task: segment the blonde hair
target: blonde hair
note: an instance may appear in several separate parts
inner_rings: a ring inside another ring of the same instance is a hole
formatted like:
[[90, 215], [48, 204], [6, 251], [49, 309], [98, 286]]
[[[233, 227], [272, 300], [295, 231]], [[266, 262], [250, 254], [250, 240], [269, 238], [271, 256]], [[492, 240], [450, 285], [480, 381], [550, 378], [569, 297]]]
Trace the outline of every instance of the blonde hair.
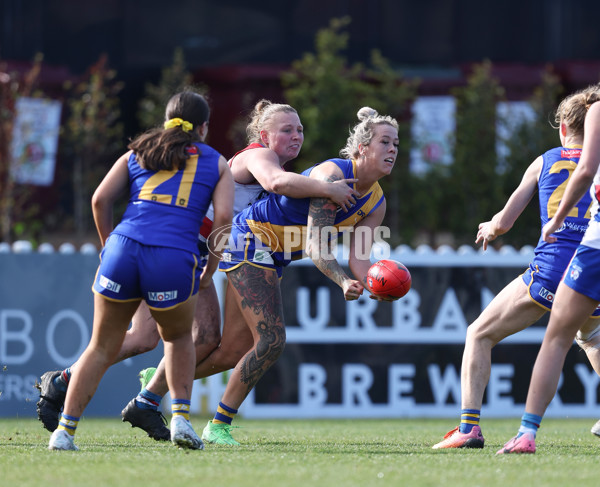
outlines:
[[270, 130], [270, 123], [274, 115], [279, 112], [290, 113], [298, 113], [292, 106], [285, 104], [272, 103], [271, 101], [262, 98], [255, 106], [251, 114], [251, 119], [246, 129], [248, 143], [257, 143], [261, 142], [260, 132], [263, 130]]
[[374, 130], [377, 125], [387, 124], [398, 130], [398, 123], [395, 119], [388, 115], [380, 115], [375, 109], [368, 107], [363, 107], [357, 113], [357, 117], [361, 121], [352, 128], [345, 147], [340, 150], [340, 155], [347, 159], [356, 159], [359, 155], [359, 144], [365, 146], [369, 145], [374, 135]]
[[587, 112], [592, 104], [600, 100], [600, 84], [595, 84], [576, 92], [563, 99], [556, 110], [555, 117], [556, 128], [560, 127], [560, 123], [566, 124], [574, 135], [579, 136], [584, 136], [584, 123]]

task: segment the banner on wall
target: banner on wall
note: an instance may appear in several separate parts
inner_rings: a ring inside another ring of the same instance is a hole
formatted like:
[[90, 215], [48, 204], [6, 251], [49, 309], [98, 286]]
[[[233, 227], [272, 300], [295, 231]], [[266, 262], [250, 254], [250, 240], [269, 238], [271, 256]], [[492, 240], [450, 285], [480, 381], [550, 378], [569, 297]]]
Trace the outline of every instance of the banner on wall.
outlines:
[[[526, 269], [530, 255], [483, 257], [479, 254], [455, 258], [414, 254], [412, 258], [399, 258], [411, 271], [414, 286], [404, 298], [392, 303], [379, 303], [366, 297], [350, 302], [343, 301], [341, 290], [305, 259], [285, 269], [282, 285], [287, 336], [286, 349], [276, 364], [264, 375], [239, 411], [248, 418], [294, 418], [456, 417], [460, 407], [460, 366], [466, 329], [499, 290]], [[0, 254], [0, 416], [34, 416], [38, 393], [33, 383], [46, 370], [59, 370], [73, 363], [88, 343], [94, 310], [91, 286], [99, 257], [81, 254]], [[484, 402], [485, 417], [522, 415], [531, 370], [548, 320], [543, 319], [530, 328], [505, 340], [493, 350], [493, 364]], [[547, 415], [592, 417], [598, 414], [598, 378], [582, 353], [575, 345], [568, 354], [559, 391]], [[157, 364], [162, 354], [162, 344], [153, 351], [111, 366], [85, 414], [92, 416], [117, 416], [139, 389], [138, 370]], [[194, 383], [191, 412], [212, 414], [225, 388], [226, 377], [220, 374]], [[221, 272], [215, 278], [221, 301], [226, 277]]]
[[417, 98], [412, 105], [412, 120], [411, 131], [412, 147], [410, 153], [410, 171], [416, 174], [425, 174], [435, 165], [450, 165], [453, 161], [453, 142], [456, 125], [455, 119], [456, 103], [453, 96], [423, 96]]
[[61, 103], [57, 101], [38, 98], [31, 98], [21, 97], [16, 100], [16, 114], [12, 136], [12, 160], [11, 173], [14, 180], [20, 184], [30, 184], [42, 186], [49, 186], [53, 184], [54, 177], [60, 125]]

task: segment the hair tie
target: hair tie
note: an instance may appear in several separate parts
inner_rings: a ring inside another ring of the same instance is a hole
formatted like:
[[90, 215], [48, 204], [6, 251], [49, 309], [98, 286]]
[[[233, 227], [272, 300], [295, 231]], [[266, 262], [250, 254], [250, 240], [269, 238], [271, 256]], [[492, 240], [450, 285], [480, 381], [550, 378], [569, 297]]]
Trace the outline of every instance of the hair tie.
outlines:
[[181, 126], [183, 131], [186, 132], [190, 132], [193, 128], [193, 124], [184, 120], [180, 118], [174, 118], [164, 122], [164, 128], [167, 129], [173, 128], [179, 126]]

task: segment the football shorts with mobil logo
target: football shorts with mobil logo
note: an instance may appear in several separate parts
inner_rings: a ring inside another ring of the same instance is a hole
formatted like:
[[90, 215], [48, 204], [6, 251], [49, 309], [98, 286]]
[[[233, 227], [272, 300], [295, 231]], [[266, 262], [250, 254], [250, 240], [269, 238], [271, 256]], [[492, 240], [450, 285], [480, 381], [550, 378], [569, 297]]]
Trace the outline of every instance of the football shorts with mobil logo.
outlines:
[[[521, 276], [527, 286], [530, 298], [546, 310], [551, 311], [557, 288], [564, 274], [564, 273], [546, 268], [540, 268], [536, 265], [530, 264], [529, 269]], [[592, 315], [593, 317], [600, 316], [600, 309], [596, 309]]]
[[273, 252], [268, 246], [264, 245], [260, 239], [250, 231], [249, 227], [245, 222], [239, 224], [233, 225], [228, 244], [228, 248], [222, 252], [222, 259], [219, 265], [219, 271], [228, 272], [237, 268], [244, 264], [248, 264], [257, 267], [276, 271], [279, 280], [282, 278], [284, 264], [277, 262], [273, 259]]
[[198, 256], [188, 251], [174, 248], [144, 245], [127, 237], [117, 234], [112, 234], [108, 238], [100, 256], [101, 260], [92, 288], [94, 292], [114, 301], [131, 301], [143, 299], [150, 308], [162, 310], [172, 308], [186, 301], [198, 291], [200, 274], [203, 268]]
[[[581, 244], [577, 249], [565, 272], [564, 281], [566, 285], [575, 291], [592, 299], [600, 302], [600, 249], [591, 248]], [[598, 316], [598, 307], [592, 316]]]

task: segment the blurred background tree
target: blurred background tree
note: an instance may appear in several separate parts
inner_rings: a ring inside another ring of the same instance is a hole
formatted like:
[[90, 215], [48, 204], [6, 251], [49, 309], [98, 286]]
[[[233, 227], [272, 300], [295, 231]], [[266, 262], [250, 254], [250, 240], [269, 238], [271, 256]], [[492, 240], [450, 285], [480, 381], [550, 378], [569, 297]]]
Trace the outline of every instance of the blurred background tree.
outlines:
[[[187, 70], [183, 50], [180, 48], [176, 48], [173, 55], [173, 61], [171, 65], [163, 69], [157, 84], [146, 83], [143, 97], [139, 101], [137, 116], [141, 130], [143, 131], [158, 125], [163, 121], [165, 108], [166, 104], [170, 98], [174, 94], [193, 85], [193, 75]], [[198, 92], [207, 96], [208, 90], [206, 86], [202, 85], [196, 85], [192, 87]]]
[[40, 235], [43, 225], [40, 213], [40, 205], [31, 198], [32, 192], [32, 186], [25, 184], [17, 184], [11, 173], [12, 156], [11, 145], [16, 114], [15, 109], [15, 104], [18, 97], [44, 97], [37, 84], [43, 60], [43, 54], [38, 54], [34, 57], [31, 68], [21, 77], [14, 73], [4, 73], [0, 65], [0, 222], [0, 241], [10, 242], [14, 240], [24, 239], [36, 242]]
[[504, 90], [491, 75], [491, 62], [486, 61], [474, 66], [472, 74], [468, 78], [466, 86], [455, 88], [452, 92], [456, 100], [456, 132], [454, 148], [454, 159], [438, 196], [442, 199], [435, 199], [439, 217], [439, 230], [450, 233], [454, 236], [456, 244], [473, 244], [479, 222], [489, 220], [498, 209], [498, 203], [504, 199], [503, 187], [498, 177], [497, 141], [496, 136], [497, 104], [504, 99]]
[[[516, 189], [527, 167], [540, 155], [554, 147], [560, 146], [559, 134], [554, 122], [554, 118], [558, 103], [564, 94], [563, 88], [551, 67], [547, 67], [543, 74], [541, 83], [535, 90], [532, 97], [528, 100], [533, 110], [534, 116], [533, 120], [523, 120], [519, 123], [512, 120], [504, 120], [503, 123], [512, 124], [513, 128], [510, 132], [511, 136], [504, 142], [509, 153], [503, 165], [502, 177], [503, 193], [506, 199]], [[508, 234], [499, 238], [495, 245], [500, 246], [506, 243], [518, 247], [529, 245], [535, 246], [540, 236], [541, 230], [539, 215], [539, 199], [536, 194]], [[499, 205], [494, 213], [502, 209]]]
[[[498, 103], [506, 101], [504, 89], [492, 75], [494, 66], [488, 61], [473, 65], [465, 84], [451, 90], [456, 102], [456, 126], [452, 164], [434, 165], [426, 174], [414, 174], [410, 169], [412, 106], [418, 94], [421, 80], [407, 78], [377, 50], [371, 51], [368, 64], [350, 64], [344, 54], [348, 46], [350, 18], [331, 19], [329, 26], [316, 33], [313, 52], [306, 52], [281, 75], [281, 94], [299, 113], [306, 130], [306, 140], [300, 156], [288, 169], [299, 171], [330, 157], [337, 157], [357, 119], [357, 111], [367, 105], [399, 120], [400, 144], [396, 167], [382, 182], [388, 205], [385, 223], [391, 230], [390, 245], [407, 244], [414, 247], [423, 242], [435, 247], [442, 243], [473, 245], [478, 224], [489, 219], [502, 208], [507, 198], [518, 184], [526, 168], [538, 155], [559, 144], [558, 134], [551, 124], [563, 89], [556, 74], [548, 67], [529, 101], [532, 115], [529, 119], [520, 117], [506, 118], [497, 109]], [[95, 234], [90, 203], [92, 193], [118, 156], [126, 150], [121, 114], [122, 83], [103, 55], [81, 79], [64, 86], [63, 117], [56, 176], [60, 201], [55, 210], [46, 211], [42, 219], [37, 213], [39, 197], [27, 198], [33, 189], [26, 185], [15, 185], [10, 178], [9, 150], [14, 114], [14, 102], [18, 96], [39, 96], [35, 87], [41, 61], [39, 57], [28, 75], [18, 79], [5, 74], [0, 79], [0, 213], [2, 217], [2, 240], [10, 242], [16, 238], [37, 239], [39, 235], [51, 232], [80, 237]], [[193, 84], [193, 75], [187, 70], [182, 48], [174, 50], [172, 64], [164, 68], [156, 84], [146, 83], [143, 95], [134, 103], [140, 130], [159, 125], [163, 119], [165, 103], [172, 94], [189, 86], [208, 96], [208, 86]], [[535, 245], [540, 233], [537, 198], [534, 198], [511, 232], [494, 244]], [[251, 92], [241, 95], [249, 107], [255, 103]], [[228, 128], [242, 133], [245, 120]], [[504, 153], [498, 154], [498, 142], [504, 143]], [[510, 134], [503, 140], [497, 140], [502, 133]]]
[[282, 73], [282, 82], [285, 99], [298, 111], [305, 130], [305, 141], [301, 152], [294, 165], [297, 169], [302, 170], [329, 157], [338, 157], [339, 151], [345, 145], [349, 128], [358, 121], [356, 115], [368, 93], [368, 82], [364, 79], [365, 69], [361, 64], [348, 65], [347, 59], [340, 53], [348, 46], [349, 34], [343, 30], [350, 22], [349, 16], [330, 21], [329, 28], [321, 29], [316, 35], [314, 52], [305, 53], [302, 58], [293, 62], [291, 70]]
[[93, 231], [94, 225], [91, 209], [91, 197], [96, 188], [117, 158], [126, 151], [126, 143], [123, 139], [123, 126], [119, 119], [121, 115], [119, 94], [123, 87], [123, 83], [118, 80], [116, 71], [109, 68], [107, 56], [101, 56], [97, 62], [90, 68], [84, 79], [74, 86], [67, 86], [68, 97], [66, 105], [68, 113], [63, 133], [60, 162], [63, 169], [72, 175], [70, 180], [65, 182], [65, 191], [61, 193], [67, 201], [63, 201], [63, 206], [67, 211], [65, 224], [69, 222], [79, 238]]
[[391, 243], [396, 244], [414, 235], [414, 229], [409, 218], [414, 214], [405, 201], [405, 195], [411, 186], [408, 165], [410, 146], [410, 107], [417, 94], [418, 80], [406, 81], [377, 50], [371, 52], [370, 67], [357, 63], [350, 65], [341, 53], [348, 45], [348, 34], [343, 30], [350, 24], [350, 18], [332, 19], [328, 28], [321, 29], [316, 36], [314, 53], [305, 53], [301, 59], [293, 62], [292, 69], [282, 74], [284, 94], [289, 104], [297, 109], [305, 129], [305, 142], [295, 166], [300, 171], [315, 163], [334, 157], [339, 157], [339, 151], [345, 146], [349, 131], [358, 122], [357, 113], [362, 106], [370, 106], [382, 114], [392, 116], [399, 121], [400, 143], [398, 159], [391, 176], [381, 182], [388, 201], [388, 209], [385, 224], [392, 229]]

